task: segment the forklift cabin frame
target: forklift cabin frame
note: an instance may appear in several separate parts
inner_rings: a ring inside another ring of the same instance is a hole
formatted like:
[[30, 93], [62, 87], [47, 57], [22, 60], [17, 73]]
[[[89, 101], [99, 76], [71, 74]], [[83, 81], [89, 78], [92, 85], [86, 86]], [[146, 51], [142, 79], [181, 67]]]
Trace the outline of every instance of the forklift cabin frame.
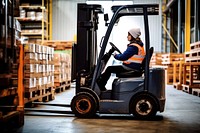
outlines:
[[96, 80], [100, 75], [101, 74], [101, 70], [100, 66], [101, 60], [105, 52], [106, 47], [112, 30], [114, 26], [114, 25], [119, 18], [125, 16], [139, 16], [143, 15], [144, 17], [145, 38], [146, 59], [145, 63], [145, 67], [144, 76], [145, 76], [144, 81], [144, 91], [148, 91], [149, 85], [149, 60], [150, 56], [149, 49], [150, 45], [149, 42], [149, 30], [148, 19], [148, 15], [158, 15], [159, 13], [159, 5], [157, 4], [136, 4], [138, 5], [133, 5], [117, 6], [113, 6], [112, 9], [114, 13], [112, 18], [109, 24], [107, 31], [103, 40], [102, 46], [100, 52], [99, 57], [97, 61], [97, 65], [94, 71], [93, 77], [91, 85], [91, 89], [94, 90], [95, 90], [95, 86]]

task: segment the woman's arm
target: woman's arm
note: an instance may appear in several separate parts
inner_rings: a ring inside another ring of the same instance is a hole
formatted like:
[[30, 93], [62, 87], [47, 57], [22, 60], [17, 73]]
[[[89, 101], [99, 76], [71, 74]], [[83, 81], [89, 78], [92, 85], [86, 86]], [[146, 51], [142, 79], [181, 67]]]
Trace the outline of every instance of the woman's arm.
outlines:
[[138, 53], [138, 48], [135, 46], [128, 46], [126, 50], [127, 51], [125, 51], [121, 54], [117, 54], [113, 57], [116, 59], [122, 61], [128, 60], [130, 57]]

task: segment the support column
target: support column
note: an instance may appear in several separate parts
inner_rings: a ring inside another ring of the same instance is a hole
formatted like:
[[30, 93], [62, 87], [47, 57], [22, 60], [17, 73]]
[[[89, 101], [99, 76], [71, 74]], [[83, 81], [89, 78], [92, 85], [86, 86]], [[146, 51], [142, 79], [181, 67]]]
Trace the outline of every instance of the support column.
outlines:
[[[163, 52], [167, 52], [167, 34], [165, 30], [163, 28], [163, 43], [162, 50]], [[163, 12], [162, 16], [163, 14], [163, 18], [161, 19], [163, 19], [163, 23], [164, 27], [167, 27], [167, 12], [163, 13], [165, 12]], [[166, 0], [163, 0], [162, 11], [163, 11], [166, 9]]]
[[190, 51], [190, 45], [191, 31], [190, 21], [191, 15], [191, 0], [185, 0], [185, 52]]
[[181, 28], [181, 0], [178, 0], [178, 39], [177, 37], [178, 41], [178, 44], [177, 42], [178, 46], [178, 53], [182, 53], [183, 52], [182, 49], [182, 41]]
[[194, 3], [195, 8], [194, 6], [195, 10], [194, 15], [194, 34], [195, 32], [194, 37], [194, 41], [196, 42], [200, 39], [199, 36], [199, 14], [198, 10], [199, 0], [195, 0], [194, 2], [195, 4]]
[[49, 39], [52, 40], [52, 24], [53, 10], [53, 6], [52, 8], [53, 4], [52, 2], [54, 1], [50, 0], [49, 0]]

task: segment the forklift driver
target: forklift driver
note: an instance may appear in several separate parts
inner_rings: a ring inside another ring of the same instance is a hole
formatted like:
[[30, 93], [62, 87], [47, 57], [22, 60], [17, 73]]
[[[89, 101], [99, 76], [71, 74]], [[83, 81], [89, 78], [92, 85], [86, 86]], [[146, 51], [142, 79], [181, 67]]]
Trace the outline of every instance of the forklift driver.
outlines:
[[115, 73], [115, 74], [123, 72], [134, 71], [134, 70], [139, 71], [141, 70], [141, 65], [143, 60], [145, 56], [145, 52], [144, 50], [143, 43], [140, 38], [141, 32], [139, 28], [134, 28], [130, 30], [129, 29], [127, 38], [130, 43], [127, 45], [127, 49], [121, 54], [114, 54], [114, 58], [120, 61], [123, 61], [122, 65], [110, 66], [108, 66], [103, 74], [97, 79], [97, 83], [101, 90], [102, 91], [106, 91], [105, 84], [106, 86], [107, 82], [111, 75], [111, 73]]

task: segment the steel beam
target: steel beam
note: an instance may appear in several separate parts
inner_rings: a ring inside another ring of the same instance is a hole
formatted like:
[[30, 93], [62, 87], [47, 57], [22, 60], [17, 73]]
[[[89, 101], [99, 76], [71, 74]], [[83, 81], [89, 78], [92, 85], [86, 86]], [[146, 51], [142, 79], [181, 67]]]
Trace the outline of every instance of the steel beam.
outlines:
[[191, 20], [190, 22], [191, 14], [191, 0], [185, 0], [185, 52], [191, 51], [190, 50], [190, 45], [191, 31], [191, 25], [190, 27]]

